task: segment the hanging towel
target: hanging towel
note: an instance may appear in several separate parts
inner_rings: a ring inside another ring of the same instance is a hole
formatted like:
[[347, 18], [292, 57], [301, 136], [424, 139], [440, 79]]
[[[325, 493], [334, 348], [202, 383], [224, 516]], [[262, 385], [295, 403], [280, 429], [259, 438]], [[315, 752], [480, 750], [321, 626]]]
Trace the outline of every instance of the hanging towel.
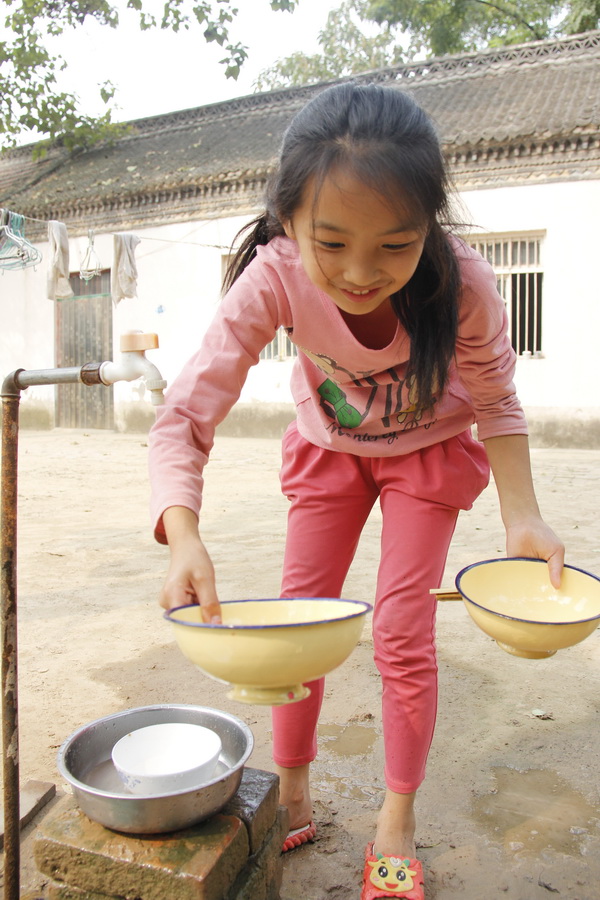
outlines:
[[48, 274], [47, 281], [47, 295], [50, 300], [68, 299], [74, 296], [69, 280], [69, 244], [66, 226], [61, 222], [51, 219], [48, 224], [48, 236], [50, 245]]
[[137, 296], [137, 268], [135, 260], [135, 250], [141, 239], [132, 233], [114, 234], [114, 255], [111, 275], [112, 297], [115, 307], [122, 298], [131, 298]]

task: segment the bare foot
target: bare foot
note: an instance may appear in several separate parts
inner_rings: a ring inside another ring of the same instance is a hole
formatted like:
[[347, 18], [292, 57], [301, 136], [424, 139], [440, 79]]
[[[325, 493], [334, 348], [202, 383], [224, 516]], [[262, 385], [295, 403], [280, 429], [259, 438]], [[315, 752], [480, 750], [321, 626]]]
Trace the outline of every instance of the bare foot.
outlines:
[[407, 834], [403, 835], [396, 833], [387, 837], [383, 835], [379, 838], [379, 829], [374, 843], [374, 852], [390, 857], [405, 858], [413, 859], [416, 858], [416, 847], [413, 836]]
[[414, 802], [415, 794], [399, 794], [388, 790], [378, 818], [377, 828], [374, 845], [376, 853], [380, 853], [387, 856], [415, 858], [416, 854], [416, 849], [414, 837], [416, 824], [414, 810]]
[[275, 766], [280, 779], [280, 803], [288, 809], [290, 830], [306, 826], [312, 819], [313, 814], [309, 783], [309, 765], [290, 768]]

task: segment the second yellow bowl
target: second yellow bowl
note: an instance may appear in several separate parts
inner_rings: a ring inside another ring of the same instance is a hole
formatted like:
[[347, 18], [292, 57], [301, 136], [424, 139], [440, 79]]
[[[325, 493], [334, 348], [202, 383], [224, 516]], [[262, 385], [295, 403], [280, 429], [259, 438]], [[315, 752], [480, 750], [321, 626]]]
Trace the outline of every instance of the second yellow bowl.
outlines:
[[580, 642], [594, 632], [600, 622], [600, 578], [573, 566], [564, 566], [560, 589], [554, 588], [550, 582], [547, 562], [538, 559], [508, 558], [487, 560], [468, 566], [457, 575], [456, 585], [473, 620], [484, 632], [496, 640], [500, 647], [510, 654], [527, 658], [547, 658], [559, 650]]

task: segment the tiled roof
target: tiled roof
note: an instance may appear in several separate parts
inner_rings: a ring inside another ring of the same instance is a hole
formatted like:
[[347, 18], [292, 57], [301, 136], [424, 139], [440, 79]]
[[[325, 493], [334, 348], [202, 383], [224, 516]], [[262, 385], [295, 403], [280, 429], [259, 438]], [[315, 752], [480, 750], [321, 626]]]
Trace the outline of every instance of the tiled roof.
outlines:
[[[37, 164], [31, 161], [31, 148], [21, 148], [0, 158], [0, 204], [39, 218], [83, 219], [120, 225], [189, 218], [204, 211], [242, 213], [259, 206], [266, 174], [277, 156], [280, 138], [293, 113], [324, 85], [317, 85], [248, 96], [230, 101], [131, 122], [131, 133], [111, 146], [96, 148], [70, 157], [58, 147]], [[411, 92], [435, 120], [459, 186], [536, 179], [596, 177], [600, 174], [600, 31], [564, 40], [534, 43], [404, 65], [356, 76], [353, 81], [386, 83]]]

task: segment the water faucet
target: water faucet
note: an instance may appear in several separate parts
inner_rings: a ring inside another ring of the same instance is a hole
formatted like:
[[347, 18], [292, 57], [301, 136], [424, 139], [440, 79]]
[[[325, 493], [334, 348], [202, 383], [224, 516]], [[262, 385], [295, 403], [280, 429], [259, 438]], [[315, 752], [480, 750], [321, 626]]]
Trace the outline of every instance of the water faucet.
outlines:
[[157, 367], [146, 358], [145, 351], [158, 348], [158, 336], [153, 333], [143, 333], [139, 331], [125, 332], [120, 338], [120, 358], [117, 362], [108, 361], [101, 363], [99, 371], [99, 377], [103, 384], [110, 385], [118, 381], [133, 381], [139, 378], [143, 378], [147, 388], [150, 392], [152, 405], [161, 405], [165, 402], [163, 392], [167, 385]]

